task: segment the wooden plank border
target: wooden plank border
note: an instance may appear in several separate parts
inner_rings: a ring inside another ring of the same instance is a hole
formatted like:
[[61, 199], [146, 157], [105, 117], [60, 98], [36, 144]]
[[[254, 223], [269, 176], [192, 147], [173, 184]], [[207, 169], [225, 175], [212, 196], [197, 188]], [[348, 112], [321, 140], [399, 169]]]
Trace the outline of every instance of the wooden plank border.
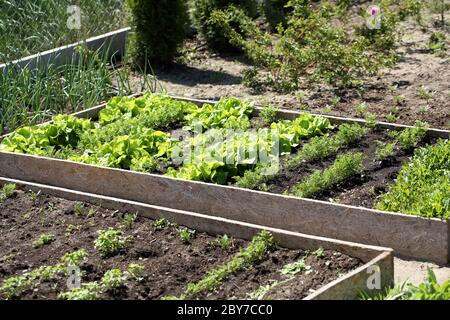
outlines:
[[80, 45], [86, 46], [89, 49], [102, 55], [107, 54], [109, 59], [123, 56], [125, 52], [126, 42], [127, 36], [131, 28], [124, 28], [71, 44], [42, 52], [10, 62], [0, 64], [0, 72], [5, 73], [12, 69], [19, 71], [26, 68], [30, 70], [34, 70], [38, 67], [42, 67], [47, 68], [48, 65], [61, 66], [78, 60], [78, 56], [74, 49]]
[[[143, 216], [154, 219], [165, 218], [184, 226], [213, 235], [227, 234], [234, 237], [250, 240], [254, 235], [263, 230], [271, 232], [279, 245], [286, 248], [293, 249], [314, 250], [320, 247], [329, 250], [335, 250], [360, 259], [364, 265], [329, 283], [308, 296], [304, 300], [319, 300], [328, 299], [339, 300], [356, 299], [363, 290], [370, 294], [375, 294], [394, 284], [394, 274], [393, 253], [392, 249], [337, 240], [320, 237], [247, 223], [181, 210], [162, 207], [131, 201], [55, 187], [18, 180], [0, 178], [0, 185], [6, 183], [14, 183], [26, 190], [32, 190], [74, 201], [81, 201], [99, 205], [105, 208], [132, 213], [137, 213]], [[375, 270], [380, 273], [380, 289], [369, 290], [367, 286], [369, 278], [373, 275]]]
[[[159, 206], [188, 211], [287, 230], [349, 241], [393, 248], [398, 255], [442, 263], [450, 262], [450, 220], [441, 220], [381, 211], [314, 200], [280, 195], [228, 186], [185, 180], [162, 176], [94, 166], [74, 162], [6, 152], [0, 152], [0, 175], [5, 177], [39, 183], [107, 196], [115, 197]], [[94, 118], [105, 105], [106, 104], [76, 113], [77, 116]], [[450, 131], [430, 129], [429, 134], [446, 138], [450, 137]], [[357, 122], [364, 123], [363, 119], [329, 118], [336, 123], [343, 122]], [[300, 113], [293, 111], [280, 111], [281, 116], [294, 117]], [[214, 102], [176, 97], [175, 98], [200, 104]], [[399, 130], [410, 126], [385, 124], [388, 129]]]

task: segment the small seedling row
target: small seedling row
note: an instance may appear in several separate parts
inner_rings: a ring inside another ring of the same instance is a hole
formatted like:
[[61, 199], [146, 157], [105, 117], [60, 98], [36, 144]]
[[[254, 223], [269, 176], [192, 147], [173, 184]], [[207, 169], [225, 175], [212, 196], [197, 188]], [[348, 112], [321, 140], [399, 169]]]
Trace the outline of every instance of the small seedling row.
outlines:
[[[430, 218], [371, 210], [380, 195], [387, 191], [389, 183], [393, 183], [401, 166], [409, 161], [415, 150], [427, 145], [434, 145], [440, 139], [449, 137], [449, 131], [430, 129], [423, 124], [412, 127], [382, 123], [373, 124], [362, 120], [304, 114], [294, 112], [252, 107], [239, 101], [226, 100], [198, 109], [205, 101], [175, 98], [145, 96], [138, 101], [117, 99], [107, 104], [75, 115], [100, 120], [93, 131], [91, 122], [62, 117], [55, 120], [56, 133], [61, 126], [79, 126], [68, 135], [58, 133], [55, 139], [67, 139], [66, 146], [55, 150], [50, 137], [50, 146], [40, 147], [26, 142], [24, 147], [18, 136], [47, 135], [45, 124], [41, 129], [26, 128], [4, 140], [9, 152], [2, 152], [0, 175], [9, 178], [46, 184], [178, 209], [339, 239], [395, 248], [398, 254], [441, 262], [448, 262], [450, 254], [448, 217], [444, 215]], [[222, 114], [230, 114], [234, 117], [231, 126], [257, 128], [269, 125], [295, 137], [285, 142], [288, 152], [281, 159], [281, 171], [256, 183], [251, 186], [241, 180], [249, 174], [251, 178], [260, 169], [258, 165], [210, 167], [200, 168], [195, 165], [174, 165], [165, 160], [162, 166], [156, 166], [153, 155], [167, 159], [167, 149], [171, 148], [170, 134], [141, 128], [155, 128], [171, 133], [187, 124], [193, 127], [193, 120], [201, 120], [207, 128], [227, 126]], [[87, 149], [96, 151], [86, 154], [78, 142], [70, 142], [76, 129], [86, 141]], [[140, 110], [147, 98], [152, 105], [150, 114]], [[310, 147], [315, 144], [319, 145], [320, 156], [314, 155]], [[321, 142], [325, 139], [328, 145], [325, 153]], [[274, 121], [267, 122], [267, 113], [274, 117]], [[141, 151], [126, 155], [133, 148]], [[245, 190], [235, 186], [249, 188], [257, 191]], [[169, 102], [170, 108], [164, 108], [164, 104]], [[16, 153], [31, 153], [35, 156]]]
[[[362, 290], [372, 295], [379, 291], [367, 289], [368, 270], [376, 266], [380, 269], [383, 288], [391, 284], [393, 277], [393, 259], [391, 250], [319, 238], [268, 228], [199, 216], [194, 219], [187, 212], [156, 210], [150, 206], [35, 184], [19, 185], [5, 183], [2, 188], [0, 207], [3, 216], [0, 226], [0, 271], [0, 296], [5, 299], [238, 299], [355, 299]], [[68, 279], [76, 268], [78, 277], [76, 288], [67, 288]], [[177, 222], [190, 221], [186, 227]]]

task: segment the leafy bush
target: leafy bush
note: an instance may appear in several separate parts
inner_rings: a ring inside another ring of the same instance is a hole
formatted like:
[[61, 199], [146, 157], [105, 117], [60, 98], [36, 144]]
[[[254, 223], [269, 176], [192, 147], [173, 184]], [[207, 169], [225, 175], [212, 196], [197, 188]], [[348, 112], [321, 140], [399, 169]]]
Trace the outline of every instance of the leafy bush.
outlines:
[[[242, 9], [245, 14], [251, 16], [256, 15], [257, 10], [256, 1], [252, 0], [192, 0], [192, 19], [194, 27], [196, 28], [200, 35], [208, 44], [210, 48], [222, 51], [228, 51], [233, 49], [233, 48], [220, 26], [211, 20], [211, 16], [215, 9], [226, 9], [230, 5], [234, 5]], [[241, 16], [230, 14], [225, 18], [229, 24], [236, 28], [240, 28], [241, 20]]]
[[316, 171], [303, 181], [293, 187], [292, 193], [296, 196], [309, 198], [315, 195], [328, 190], [349, 178], [362, 172], [363, 168], [363, 157], [362, 153], [357, 153], [349, 152], [349, 153], [338, 156], [332, 165], [328, 168], [322, 171], [318, 170]]
[[136, 63], [140, 66], [145, 67], [148, 61], [155, 63], [160, 63], [165, 64], [171, 61], [185, 37], [186, 27], [188, 20], [188, 16], [186, 2], [182, 0], [127, 0], [127, 3], [131, 10], [132, 16], [132, 24], [135, 28], [134, 43], [132, 49], [132, 54]]
[[287, 23], [287, 15], [291, 8], [286, 8], [287, 3], [288, 5], [289, 0], [262, 0], [262, 11], [264, 15], [265, 19], [269, 24], [271, 26], [272, 30], [276, 30], [279, 24], [285, 27]]
[[117, 230], [110, 228], [106, 230], [98, 230], [98, 238], [94, 241], [94, 245], [97, 250], [104, 256], [110, 256], [118, 252], [123, 249], [127, 246], [128, 238], [123, 236], [123, 232], [121, 230]]
[[380, 200], [376, 206], [380, 210], [397, 212], [408, 214], [445, 219], [450, 218], [450, 140], [440, 140], [437, 144], [416, 150], [415, 154], [411, 162], [404, 165], [395, 182], [390, 188], [389, 192], [381, 196]]
[[[337, 84], [341, 86], [350, 86], [364, 74], [373, 74], [383, 67], [392, 63], [394, 56], [385, 51], [381, 53], [377, 47], [372, 44], [372, 40], [363, 36], [350, 33], [343, 27], [336, 27], [332, 20], [338, 13], [337, 8], [323, 2], [317, 6], [313, 6], [310, 0], [291, 0], [287, 6], [293, 10], [289, 16], [286, 28], [281, 30], [277, 36], [262, 31], [256, 22], [245, 16], [244, 12], [238, 8], [230, 7], [225, 10], [217, 10], [213, 12], [211, 19], [222, 28], [232, 44], [243, 49], [247, 56], [257, 64], [267, 68], [270, 72], [270, 77], [267, 82], [268, 85], [280, 91], [292, 91], [297, 89], [303, 77], [315, 81]], [[241, 16], [240, 30], [233, 26], [229, 21], [229, 16]]]

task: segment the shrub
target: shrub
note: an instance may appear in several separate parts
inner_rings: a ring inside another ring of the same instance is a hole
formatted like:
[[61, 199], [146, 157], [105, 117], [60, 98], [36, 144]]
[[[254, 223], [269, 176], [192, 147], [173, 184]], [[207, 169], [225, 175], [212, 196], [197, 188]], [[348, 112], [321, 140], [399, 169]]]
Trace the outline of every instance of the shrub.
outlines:
[[291, 11], [290, 8], [285, 8], [289, 0], [263, 0], [261, 5], [263, 14], [265, 19], [272, 29], [272, 30], [276, 30], [277, 26], [281, 23], [285, 27], [287, 23], [287, 13]]
[[[235, 49], [229, 42], [222, 29], [219, 25], [210, 20], [212, 13], [217, 9], [226, 9], [230, 5], [234, 5], [242, 9], [248, 16], [255, 16], [257, 11], [256, 1], [252, 0], [193, 0], [192, 5], [192, 21], [194, 26], [200, 35], [208, 44], [210, 48], [221, 51], [229, 51]], [[230, 13], [227, 17], [227, 21], [235, 28], [239, 28], [241, 21], [241, 17]]]
[[145, 66], [148, 61], [155, 63], [168, 64], [176, 54], [179, 46], [185, 38], [186, 26], [188, 19], [188, 15], [186, 5], [186, 1], [180, 0], [126, 0], [132, 12], [132, 23], [135, 28], [135, 34], [133, 39], [132, 52], [133, 59], [138, 66]]

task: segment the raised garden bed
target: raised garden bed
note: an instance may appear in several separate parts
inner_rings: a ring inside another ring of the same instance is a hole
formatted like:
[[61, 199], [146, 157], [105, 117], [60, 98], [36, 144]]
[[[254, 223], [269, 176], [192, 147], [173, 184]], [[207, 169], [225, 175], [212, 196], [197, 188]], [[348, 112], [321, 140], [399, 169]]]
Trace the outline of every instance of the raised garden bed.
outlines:
[[94, 37], [76, 43], [42, 52], [14, 61], [2, 64], [0, 64], [0, 72], [6, 73], [9, 69], [18, 70], [25, 69], [34, 70], [38, 68], [46, 68], [50, 65], [55, 67], [78, 62], [79, 55], [75, 49], [79, 46], [84, 46], [89, 50], [98, 54], [100, 57], [107, 56], [108, 60], [113, 59], [118, 59], [124, 55], [127, 35], [131, 28], [124, 28], [119, 30], [118, 30]]
[[[314, 199], [308, 199], [240, 188], [187, 180], [158, 175], [97, 166], [36, 156], [5, 152], [0, 153], [0, 176], [120, 198], [174, 209], [185, 210], [218, 217], [333, 238], [394, 248], [397, 254], [444, 263], [449, 261], [450, 252], [448, 220], [377, 211], [363, 206], [372, 206], [377, 196], [376, 191], [369, 195], [371, 189], [386, 188], [386, 184], [393, 181], [402, 164], [407, 161], [412, 154], [411, 150], [396, 149], [396, 157], [374, 163], [375, 151], [375, 141], [391, 142], [394, 138], [386, 132], [412, 129], [412, 127], [382, 123], [378, 123], [378, 129], [365, 134], [358, 144], [340, 147], [340, 152], [357, 151], [369, 156], [362, 164], [364, 168], [359, 178], [347, 179], [323, 192], [314, 194]], [[282, 173], [286, 179], [275, 179], [268, 189], [273, 192], [292, 191], [292, 187], [305, 178], [302, 174], [290, 175], [289, 169]], [[427, 143], [435, 143], [438, 137], [448, 139], [449, 131], [429, 129], [417, 146], [421, 146]], [[301, 165], [302, 172], [311, 173], [313, 169], [325, 169], [334, 161], [332, 155], [321, 162], [317, 161]], [[326, 117], [332, 124], [353, 123], [365, 124], [365, 120]], [[104, 105], [76, 114], [80, 117], [87, 117], [95, 119]], [[278, 111], [278, 117], [291, 118], [299, 117], [300, 113], [289, 111]], [[325, 201], [330, 197], [337, 198], [352, 205], [338, 204]], [[293, 154], [299, 154], [301, 147], [309, 141], [302, 141]], [[252, 115], [257, 117], [261, 109], [257, 108]], [[188, 100], [200, 105], [205, 101]], [[169, 126], [169, 130], [177, 127]]]
[[[380, 272], [381, 290], [391, 285], [393, 280], [393, 255], [390, 249], [369, 246], [301, 234], [188, 212], [37, 184], [18, 183], [19, 189], [12, 192], [11, 185], [1, 181], [10, 190], [2, 195], [0, 206], [2, 215], [0, 227], [2, 242], [0, 246], [0, 297], [14, 299], [159, 299], [172, 298], [227, 299], [231, 298], [254, 299], [355, 299], [363, 291], [374, 295], [378, 290], [369, 290], [367, 286], [376, 269]], [[237, 268], [220, 281], [214, 289], [201, 285], [209, 270], [216, 270], [239, 256], [240, 247], [254, 258], [245, 263], [253, 268]], [[82, 271], [81, 290], [67, 290], [67, 271], [69, 266], [78, 266]], [[99, 240], [106, 229], [119, 232], [107, 239], [121, 246], [103, 246]]]

